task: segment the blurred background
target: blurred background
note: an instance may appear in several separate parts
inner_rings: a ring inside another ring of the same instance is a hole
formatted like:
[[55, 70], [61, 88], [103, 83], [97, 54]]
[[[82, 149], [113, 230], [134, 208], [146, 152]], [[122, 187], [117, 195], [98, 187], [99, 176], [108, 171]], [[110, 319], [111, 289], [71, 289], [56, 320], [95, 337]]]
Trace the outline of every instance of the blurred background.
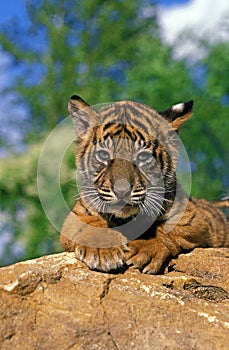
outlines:
[[[67, 117], [67, 101], [73, 93], [78, 94], [91, 104], [127, 99], [145, 103], [159, 110], [163, 110], [174, 104], [191, 99], [195, 100], [194, 117], [181, 129], [180, 136], [186, 148], [191, 163], [192, 175], [192, 195], [210, 200], [218, 199], [228, 194], [229, 186], [229, 42], [229, 0], [154, 0], [116, 0], [112, 1], [94, 0], [9, 0], [0, 2], [0, 173], [1, 209], [0, 238], [0, 266], [14, 262], [60, 251], [59, 234], [46, 217], [39, 200], [37, 185], [37, 165], [41, 149], [48, 135], [58, 123]], [[76, 193], [73, 145], [65, 155], [61, 171], [62, 192], [69, 206], [73, 206]], [[53, 200], [52, 206], [54, 210], [56, 204]]]

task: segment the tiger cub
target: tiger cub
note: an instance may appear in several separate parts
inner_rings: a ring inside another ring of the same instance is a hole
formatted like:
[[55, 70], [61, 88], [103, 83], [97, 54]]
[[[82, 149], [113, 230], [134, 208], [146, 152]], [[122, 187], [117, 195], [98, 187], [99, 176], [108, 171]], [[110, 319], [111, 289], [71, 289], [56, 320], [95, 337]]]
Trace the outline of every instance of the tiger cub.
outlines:
[[190, 118], [192, 113], [193, 101], [178, 104], [163, 112], [159, 112], [148, 106], [130, 101], [123, 101], [102, 106], [99, 110], [94, 109], [79, 97], [74, 95], [70, 99], [68, 108], [73, 121], [77, 138], [76, 163], [81, 188], [78, 201], [64, 222], [60, 238], [62, 246], [66, 251], [74, 251], [76, 258], [82, 261], [91, 269], [108, 272], [122, 268], [132, 267], [140, 270], [144, 273], [153, 274], [162, 273], [170, 257], [175, 257], [180, 253], [198, 247], [214, 247], [229, 246], [229, 227], [220, 209], [204, 200], [191, 198], [182, 190], [176, 175], [176, 171], [179, 154], [178, 130], [183, 123]]

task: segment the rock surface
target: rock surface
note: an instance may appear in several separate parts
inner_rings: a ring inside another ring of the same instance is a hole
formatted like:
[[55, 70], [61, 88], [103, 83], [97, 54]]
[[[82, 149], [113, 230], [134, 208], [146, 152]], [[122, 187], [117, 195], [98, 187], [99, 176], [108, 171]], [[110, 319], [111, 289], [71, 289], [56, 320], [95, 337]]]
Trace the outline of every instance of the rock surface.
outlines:
[[132, 350], [157, 350], [174, 349], [216, 350], [229, 348], [229, 263], [229, 249], [195, 249], [192, 253], [180, 255], [177, 259], [172, 260], [167, 271], [164, 275], [151, 276], [142, 274], [138, 271], [129, 269], [123, 273], [109, 274], [91, 271], [82, 263], [76, 260], [73, 253], [62, 253], [20, 263], [0, 269], [0, 349], [5, 350], [71, 350]]

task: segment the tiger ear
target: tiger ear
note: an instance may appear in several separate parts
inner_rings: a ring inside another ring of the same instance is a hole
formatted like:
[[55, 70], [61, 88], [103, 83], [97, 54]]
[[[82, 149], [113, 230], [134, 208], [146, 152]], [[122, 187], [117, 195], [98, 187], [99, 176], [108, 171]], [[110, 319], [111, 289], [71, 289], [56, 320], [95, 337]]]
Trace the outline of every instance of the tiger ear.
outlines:
[[161, 116], [168, 120], [168, 121], [174, 130], [178, 130], [183, 123], [191, 117], [192, 114], [193, 102], [194, 104], [193, 100], [191, 100], [189, 101], [184, 103], [180, 103], [175, 105], [168, 109], [160, 113]]
[[68, 110], [72, 118], [76, 134], [78, 137], [82, 137], [89, 129], [96, 125], [97, 121], [97, 114], [95, 110], [91, 107], [80, 97], [76, 95], [72, 95], [68, 103]]

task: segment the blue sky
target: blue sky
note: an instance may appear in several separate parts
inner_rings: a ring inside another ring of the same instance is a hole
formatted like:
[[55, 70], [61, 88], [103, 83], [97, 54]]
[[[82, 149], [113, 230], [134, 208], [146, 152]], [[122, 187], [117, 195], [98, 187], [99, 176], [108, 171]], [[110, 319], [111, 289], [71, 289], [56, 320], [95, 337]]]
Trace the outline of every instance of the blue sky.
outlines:
[[[13, 17], [16, 17], [21, 20], [26, 20], [26, 8], [25, 3], [26, 5], [26, 0], [1, 0], [0, 3], [0, 24], [1, 24], [9, 20]], [[189, 0], [157, 0], [157, 3], [163, 6], [170, 7], [175, 5], [189, 2]]]
[[26, 18], [26, 10], [25, 5], [26, 1], [24, 0], [1, 0], [0, 3], [0, 24], [1, 24], [9, 20], [13, 17], [17, 17], [18, 19], [22, 19]]
[[[225, 33], [223, 33], [221, 28], [217, 24], [221, 18], [227, 14], [229, 15], [229, 1], [227, 0], [155, 0], [159, 6], [159, 18], [164, 38], [168, 43], [173, 44], [181, 32], [186, 29], [193, 29], [196, 34], [200, 36], [207, 32], [209, 33], [209, 36], [213, 36], [213, 41], [216, 36], [225, 39]], [[13, 18], [18, 19], [23, 26], [29, 22], [26, 14], [26, 4], [27, 0], [0, 0], [0, 27]], [[148, 0], [150, 4], [154, 0]], [[182, 51], [185, 52], [186, 48]]]

